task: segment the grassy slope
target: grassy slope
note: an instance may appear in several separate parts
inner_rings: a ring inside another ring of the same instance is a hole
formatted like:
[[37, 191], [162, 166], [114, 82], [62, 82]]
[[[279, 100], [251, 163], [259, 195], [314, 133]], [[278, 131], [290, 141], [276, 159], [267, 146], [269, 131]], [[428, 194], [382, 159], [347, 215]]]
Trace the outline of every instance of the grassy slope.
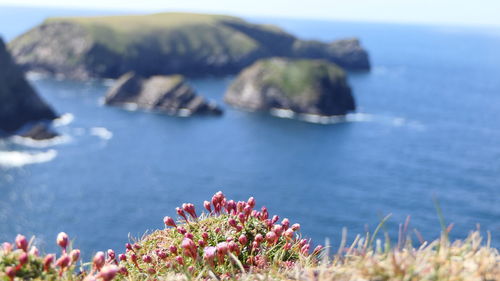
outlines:
[[[249, 37], [226, 26], [223, 22], [231, 22], [244, 25], [248, 24], [239, 18], [221, 15], [194, 14], [184, 13], [158, 13], [160, 14], [117, 16], [84, 17], [48, 18], [45, 23], [58, 22], [72, 22], [83, 26], [91, 35], [93, 39], [120, 54], [134, 55], [135, 51], [133, 46], [147, 40], [150, 44], [152, 40], [165, 53], [171, 53], [179, 55], [194, 53], [201, 56], [216, 53], [227, 53], [231, 56], [237, 56], [250, 52], [258, 47], [258, 42]], [[277, 27], [257, 26], [264, 31], [278, 32]]]
[[332, 80], [342, 79], [345, 78], [345, 74], [339, 67], [327, 62], [319, 60], [296, 60], [280, 61], [272, 59], [261, 61], [257, 67], [261, 67], [267, 70], [263, 82], [268, 85], [275, 85], [282, 89], [284, 93], [291, 97], [296, 97], [304, 94], [305, 93], [317, 93], [318, 91], [314, 88], [318, 83], [321, 78], [328, 77]]

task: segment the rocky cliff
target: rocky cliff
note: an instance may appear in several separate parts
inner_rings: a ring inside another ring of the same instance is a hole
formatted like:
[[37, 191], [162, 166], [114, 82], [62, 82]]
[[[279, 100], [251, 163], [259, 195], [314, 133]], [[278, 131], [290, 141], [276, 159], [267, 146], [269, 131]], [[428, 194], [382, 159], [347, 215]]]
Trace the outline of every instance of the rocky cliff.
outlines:
[[225, 101], [229, 104], [241, 108], [254, 111], [259, 110], [285, 109], [301, 114], [310, 114], [324, 116], [344, 115], [349, 112], [355, 110], [355, 103], [344, 72], [337, 66], [324, 60], [315, 60], [272, 58], [258, 61], [242, 71], [232, 84], [225, 95]]
[[146, 110], [157, 111], [171, 115], [186, 116], [197, 114], [209, 114], [218, 115], [222, 114], [222, 110], [214, 103], [206, 101], [203, 97], [199, 96], [184, 80], [181, 76], [177, 75], [169, 76], [153, 76], [147, 79], [141, 77], [133, 73], [127, 73], [118, 79], [113, 87], [110, 89], [105, 98], [105, 103], [109, 105], [140, 108]]
[[192, 76], [219, 75], [236, 73], [259, 59], [271, 57], [319, 58], [328, 60], [350, 70], [367, 70], [370, 66], [367, 53], [356, 39], [341, 40], [329, 43], [301, 40], [274, 26], [252, 24], [241, 19], [229, 16], [175, 13], [164, 13], [148, 15], [75, 18], [51, 18], [15, 39], [9, 46], [16, 59], [24, 68], [75, 79], [85, 79], [93, 77], [106, 78], [116, 78], [129, 71], [133, 71], [142, 76], [177, 74]]
[[[56, 118], [56, 114], [37, 94], [31, 86], [26, 80], [22, 71], [14, 62], [11, 56], [6, 49], [6, 46], [0, 38], [0, 135], [8, 135], [13, 133], [28, 124], [34, 124], [46, 120], [51, 120]], [[32, 137], [39, 138], [37, 135]], [[32, 136], [30, 133], [26, 136]]]

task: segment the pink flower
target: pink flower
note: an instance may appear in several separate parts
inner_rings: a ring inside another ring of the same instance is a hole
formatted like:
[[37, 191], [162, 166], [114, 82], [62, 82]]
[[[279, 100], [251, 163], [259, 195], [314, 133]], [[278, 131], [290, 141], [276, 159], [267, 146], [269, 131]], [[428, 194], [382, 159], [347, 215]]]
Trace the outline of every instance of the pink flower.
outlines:
[[175, 259], [177, 262], [178, 263], [181, 265], [184, 265], [184, 260], [182, 256], [176, 256]]
[[28, 254], [24, 252], [20, 255], [19, 254], [18, 260], [21, 266], [27, 263], [28, 261]]
[[261, 209], [261, 214], [260, 219], [264, 221], [264, 220], [268, 219], [269, 215], [267, 208], [264, 205]]
[[167, 216], [165, 216], [163, 222], [164, 220], [164, 223], [166, 226], [177, 227], [176, 223], [175, 222], [171, 217]]
[[110, 260], [114, 260], [116, 256], [116, 255], [114, 251], [115, 250], [109, 249], [108, 249], [107, 253]]
[[5, 273], [9, 278], [10, 280], [14, 280], [14, 279], [16, 275], [16, 271], [14, 267], [6, 267], [5, 269]]
[[314, 254], [318, 254], [323, 250], [323, 246], [322, 245], [318, 245], [313, 251]]
[[127, 260], [127, 256], [124, 254], [120, 254], [119, 256], [119, 260], [122, 261], [126, 261]]
[[243, 212], [247, 218], [251, 213], [252, 211], [252, 209], [248, 204], [243, 210]]
[[28, 241], [27, 241], [25, 236], [19, 234], [16, 236], [15, 243], [18, 249], [22, 249], [25, 252], [27, 252], [28, 248]]
[[55, 256], [54, 254], [50, 254], [46, 255], [43, 261], [43, 267], [46, 272], [50, 269], [53, 262], [54, 262]]
[[248, 205], [253, 209], [255, 207], [256, 203], [255, 199], [253, 198], [255, 197], [250, 197], [247, 202]]
[[241, 223], [241, 224], [245, 224], [246, 218], [245, 214], [241, 213], [238, 215], [238, 218]]
[[171, 245], [170, 247], [169, 245], [169, 250], [173, 255], [177, 255], [177, 247], [173, 245]]
[[302, 246], [301, 251], [302, 254], [307, 255], [309, 254], [310, 244], [304, 244], [306, 245]]
[[93, 266], [98, 270], [99, 270], [104, 266], [105, 262], [105, 256], [103, 252], [101, 251], [100, 251], [96, 253], [93, 259]]
[[125, 276], [128, 276], [128, 271], [126, 267], [124, 266], [120, 266], [118, 270], [119, 273]]
[[115, 277], [119, 270], [119, 269], [117, 266], [113, 265], [106, 265], [102, 267], [102, 268], [97, 276], [97, 277], [102, 279], [104, 281], [110, 281]]
[[207, 232], [203, 232], [202, 235], [203, 240], [206, 241], [208, 240], [209, 236]]
[[148, 268], [147, 271], [150, 275], [152, 275], [156, 274], [156, 270], [153, 268]]
[[226, 210], [228, 214], [232, 214], [236, 213], [236, 204], [233, 200], [229, 200], [226, 205]]
[[273, 230], [276, 234], [277, 236], [281, 236], [281, 235], [283, 232], [283, 227], [280, 225], [275, 225], [273, 228]]
[[279, 220], [279, 216], [275, 215], [276, 216], [273, 216], [272, 220], [272, 224], [274, 224]]
[[211, 207], [211, 205], [209, 201], [204, 201], [204, 206], [206, 210], [210, 213], [212, 212]]
[[63, 254], [56, 262], [56, 266], [58, 266], [62, 269], [66, 268], [70, 263], [71, 261], [70, 257], [66, 254]]
[[284, 230], [287, 230], [289, 228], [290, 224], [289, 220], [287, 219], [289, 218], [286, 218], [282, 220], [281, 225], [283, 226]]
[[167, 257], [167, 255], [165, 251], [163, 250], [161, 250], [157, 252], [157, 256], [161, 259], [166, 259]]
[[5, 242], [2, 244], [2, 248], [3, 250], [6, 254], [11, 252], [13, 248], [12, 244], [8, 243], [9, 242]]
[[135, 243], [134, 242], [133, 247], [135, 250], [140, 250], [141, 248], [141, 246], [139, 244]]
[[244, 246], [245, 245], [246, 245], [248, 241], [246, 236], [242, 234], [238, 239], [239, 243]]
[[291, 228], [292, 228], [293, 231], [297, 231], [300, 230], [300, 224], [296, 223], [294, 224], [293, 224]]
[[68, 244], [69, 237], [68, 236], [65, 232], [60, 232], [57, 237], [56, 241], [59, 246], [65, 251]]
[[152, 263], [153, 260], [152, 260], [151, 256], [147, 255], [143, 255], [142, 258], [142, 260], [146, 263]]
[[228, 220], [228, 224], [233, 227], [236, 228], [237, 223], [235, 219], [233, 218], [229, 218]]
[[180, 226], [179, 225], [176, 229], [179, 233], [183, 235], [187, 233], [187, 231], [184, 227]]
[[307, 240], [306, 239], [302, 239], [301, 241], [300, 239], [299, 246], [302, 247], [307, 244]]
[[194, 238], [194, 237], [192, 233], [187, 233], [183, 235], [185, 236], [183, 237], [193, 240]]
[[184, 238], [182, 242], [181, 246], [184, 250], [184, 254], [194, 259], [196, 259], [197, 255], [197, 247], [195, 243], [190, 239], [188, 238]]
[[237, 212], [239, 213], [243, 211], [243, 210], [246, 206], [246, 202], [242, 201], [238, 201], [237, 206]]
[[130, 243], [126, 243], [125, 246], [127, 251], [133, 251], [132, 245]]
[[178, 207], [176, 209], [177, 214], [182, 217], [183, 217], [186, 222], [188, 222], [188, 220], [183, 210], [184, 209], [182, 209]]
[[287, 229], [284, 233], [283, 236], [287, 239], [289, 240], [293, 239], [294, 233], [295, 232], [291, 229]]
[[237, 225], [236, 228], [237, 232], [241, 232], [243, 228], [243, 226], [239, 225]]
[[208, 247], [204, 249], [204, 252], [203, 257], [206, 262], [211, 266], [213, 267], [214, 265], [214, 261], [216, 254], [216, 248], [214, 247]]
[[229, 249], [228, 248], [228, 243], [226, 242], [220, 242], [222, 243], [218, 243], [216, 249], [217, 247], [217, 255], [220, 263], [222, 263], [226, 254], [227, 254]]
[[292, 244], [288, 242], [284, 245], [284, 250], [290, 250], [292, 246]]
[[206, 245], [205, 241], [203, 239], [199, 239], [201, 240], [198, 240], [198, 245], [201, 247], [205, 247]]
[[270, 244], [275, 244], [278, 238], [278, 237], [275, 232], [271, 231], [266, 234], [266, 241]]
[[73, 262], [73, 263], [77, 261], [80, 257], [80, 250], [76, 249], [75, 249], [70, 252], [71, 261]]
[[183, 210], [189, 214], [193, 219], [196, 219], [197, 217], [195, 210], [195, 206], [193, 204], [189, 203], [184, 203], [182, 206]]
[[261, 235], [263, 234], [258, 234], [256, 235], [254, 240], [258, 243], [260, 244], [264, 239], [265, 238]]
[[234, 241], [230, 241], [228, 244], [228, 248], [230, 252], [234, 253], [235, 255], [239, 255], [240, 251], [238, 244], [237, 245]]

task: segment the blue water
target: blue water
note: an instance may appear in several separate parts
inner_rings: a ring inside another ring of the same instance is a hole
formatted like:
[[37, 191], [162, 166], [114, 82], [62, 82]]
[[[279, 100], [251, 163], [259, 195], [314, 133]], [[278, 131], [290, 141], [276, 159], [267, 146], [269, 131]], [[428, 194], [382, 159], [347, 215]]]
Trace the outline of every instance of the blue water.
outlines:
[[[54, 249], [53, 241], [60, 230], [75, 238], [75, 245], [88, 253], [109, 248], [121, 250], [129, 235], [140, 236], [146, 231], [162, 227], [162, 216], [175, 214], [174, 208], [186, 201], [199, 205], [219, 189], [239, 201], [255, 195], [258, 205], [266, 205], [272, 212], [301, 224], [303, 233], [321, 244], [327, 236], [335, 246], [339, 242], [342, 227], [348, 227], [350, 236], [375, 227], [382, 216], [393, 214], [386, 228], [395, 238], [399, 224], [410, 214], [412, 228], [418, 229], [427, 240], [438, 237], [440, 228], [432, 197], [438, 198], [448, 222], [454, 222], [453, 237], [462, 238], [479, 223], [483, 232], [491, 231], [494, 245], [500, 246], [500, 50], [500, 30], [491, 28], [424, 26], [272, 19], [255, 20], [277, 24], [299, 36], [325, 40], [348, 36], [358, 36], [370, 53], [373, 69], [368, 73], [350, 73], [348, 77], [360, 109], [350, 122], [330, 125], [321, 125], [238, 111], [225, 105], [225, 115], [219, 118], [203, 117], [181, 118], [103, 107], [99, 102], [110, 84], [103, 82], [84, 83], [46, 79], [33, 79], [34, 86], [59, 112], [72, 114], [74, 121], [57, 129], [70, 140], [61, 144], [37, 148], [13, 143], [0, 143], [0, 157], [15, 157], [5, 151], [33, 152], [48, 156], [35, 164], [0, 168], [0, 241], [11, 240], [18, 233], [36, 236], [47, 251]], [[69, 11], [17, 9], [17, 17], [0, 17], [0, 33], [10, 39], [48, 15], [65, 15]], [[221, 103], [223, 94], [233, 77], [193, 80], [192, 84], [200, 93]], [[10, 14], [13, 8], [0, 8], [0, 14]], [[28, 19], [29, 24], [16, 25], [19, 18]]]

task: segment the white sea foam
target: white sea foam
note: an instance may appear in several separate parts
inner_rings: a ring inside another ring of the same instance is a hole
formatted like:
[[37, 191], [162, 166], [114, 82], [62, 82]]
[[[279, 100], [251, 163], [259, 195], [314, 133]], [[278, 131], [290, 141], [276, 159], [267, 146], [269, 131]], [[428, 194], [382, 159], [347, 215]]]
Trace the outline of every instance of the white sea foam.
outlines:
[[20, 145], [27, 147], [38, 148], [43, 148], [50, 147], [62, 144], [68, 143], [71, 141], [71, 137], [67, 135], [63, 135], [61, 136], [57, 136], [53, 138], [45, 140], [35, 140], [30, 138], [18, 136], [13, 136], [9, 138], [9, 141], [15, 144]]
[[104, 140], [109, 140], [113, 137], [113, 133], [107, 129], [103, 127], [94, 127], [90, 129], [90, 134], [94, 136], [96, 136]]
[[48, 162], [54, 159], [57, 155], [57, 151], [53, 149], [42, 152], [36, 152], [14, 151], [0, 151], [0, 167], [11, 168], [20, 167], [31, 164], [42, 163]]
[[56, 127], [66, 126], [70, 124], [74, 121], [74, 115], [70, 113], [65, 113], [60, 117], [54, 120], [53, 122], [53, 126]]

